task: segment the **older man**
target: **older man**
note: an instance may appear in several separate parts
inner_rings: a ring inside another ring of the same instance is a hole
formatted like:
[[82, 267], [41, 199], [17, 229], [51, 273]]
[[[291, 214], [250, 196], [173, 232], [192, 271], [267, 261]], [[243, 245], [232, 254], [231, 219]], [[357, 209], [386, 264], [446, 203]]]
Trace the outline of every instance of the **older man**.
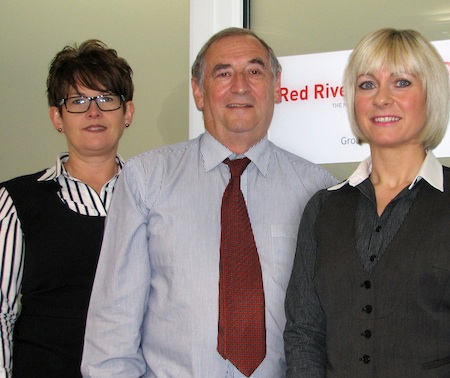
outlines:
[[[280, 102], [280, 82], [281, 68], [271, 48], [251, 31], [232, 27], [216, 34], [202, 48], [192, 69], [192, 86], [197, 108], [203, 112], [206, 132], [196, 139], [141, 154], [127, 162], [116, 188], [108, 219], [88, 316], [82, 371], [85, 377], [281, 377], [286, 375], [282, 333], [285, 323], [283, 303], [295, 252], [297, 232], [301, 214], [308, 199], [318, 190], [336, 183], [334, 178], [323, 169], [273, 145], [267, 138], [275, 104]], [[242, 167], [230, 180], [236, 164]]]

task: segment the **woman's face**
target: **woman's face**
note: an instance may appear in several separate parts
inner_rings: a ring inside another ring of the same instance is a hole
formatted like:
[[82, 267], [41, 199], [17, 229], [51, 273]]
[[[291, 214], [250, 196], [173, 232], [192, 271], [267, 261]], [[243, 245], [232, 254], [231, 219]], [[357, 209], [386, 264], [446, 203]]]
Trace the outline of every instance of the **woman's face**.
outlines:
[[[92, 100], [88, 110], [83, 113], [72, 113], [67, 111], [65, 105], [62, 105], [60, 115], [58, 107], [50, 107], [50, 116], [55, 128], [66, 135], [70, 156], [76, 155], [84, 157], [108, 155], [116, 155], [119, 141], [125, 128], [125, 124], [131, 124], [134, 111], [134, 104], [130, 101], [126, 103], [126, 111], [124, 112], [125, 102], [118, 110], [108, 111], [102, 111], [98, 106], [94, 100]], [[71, 88], [67, 97], [78, 96], [94, 97], [99, 95], [112, 94], [107, 91], [101, 92], [81, 86], [76, 89]]]
[[426, 119], [426, 95], [422, 80], [409, 73], [394, 74], [386, 69], [382, 70], [361, 75], [356, 81], [355, 100], [355, 110], [356, 118], [359, 128], [371, 146], [392, 147], [408, 144], [422, 144], [419, 139], [419, 135], [424, 126]]

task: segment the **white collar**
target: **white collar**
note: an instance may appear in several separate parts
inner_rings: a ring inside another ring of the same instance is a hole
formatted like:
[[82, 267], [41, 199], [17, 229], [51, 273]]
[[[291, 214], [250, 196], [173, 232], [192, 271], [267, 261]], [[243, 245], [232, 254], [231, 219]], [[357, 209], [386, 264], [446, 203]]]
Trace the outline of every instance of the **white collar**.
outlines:
[[[69, 158], [69, 152], [64, 152], [59, 154], [56, 160], [56, 164], [52, 167], [48, 168], [40, 178], [36, 181], [49, 181], [53, 180], [63, 174], [68, 177], [74, 179], [68, 173], [65, 168], [63, 163], [65, 163]], [[120, 155], [116, 155], [116, 162], [118, 166], [118, 171], [116, 175], [118, 175], [122, 169], [124, 164], [124, 161]]]
[[[411, 189], [422, 179], [426, 180], [433, 187], [442, 192], [444, 191], [443, 178], [443, 173], [442, 164], [437, 159], [431, 151], [427, 151], [426, 156], [417, 175], [409, 187]], [[355, 187], [361, 183], [369, 177], [372, 171], [372, 161], [371, 156], [369, 156], [359, 164], [357, 168], [348, 179], [343, 182], [328, 189], [329, 191], [339, 189], [348, 183], [351, 187]]]

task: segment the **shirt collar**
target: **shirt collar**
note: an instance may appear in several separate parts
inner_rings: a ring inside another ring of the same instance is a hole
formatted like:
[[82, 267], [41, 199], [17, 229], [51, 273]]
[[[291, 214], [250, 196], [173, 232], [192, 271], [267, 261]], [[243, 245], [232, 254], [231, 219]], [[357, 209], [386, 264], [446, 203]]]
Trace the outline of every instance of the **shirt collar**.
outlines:
[[444, 191], [443, 169], [442, 165], [431, 151], [429, 151], [416, 177], [408, 189], [412, 189], [422, 178], [426, 181], [432, 186], [443, 193]]
[[267, 175], [271, 151], [269, 142], [267, 136], [266, 136], [242, 155], [235, 154], [217, 140], [206, 131], [200, 136], [200, 150], [203, 160], [206, 173], [207, 172], [222, 163], [226, 158], [230, 158], [231, 160], [245, 156], [249, 158], [257, 167], [261, 173], [265, 176]]
[[[53, 167], [48, 168], [40, 178], [36, 181], [50, 181], [55, 179], [61, 175], [63, 175], [72, 180], [78, 180], [75, 178], [71, 177], [64, 167], [64, 163], [69, 159], [69, 152], [63, 152], [57, 156], [56, 163]], [[119, 155], [116, 155], [116, 162], [118, 166], [118, 173], [113, 177], [117, 177], [123, 168], [124, 162], [123, 158]]]
[[[442, 192], [444, 191], [443, 180], [443, 172], [442, 165], [434, 155], [432, 151], [427, 151], [426, 156], [417, 175], [409, 187], [411, 189], [422, 179], [428, 182], [433, 187]], [[336, 190], [347, 184], [353, 187], [355, 187], [361, 183], [369, 177], [372, 171], [372, 161], [370, 156], [362, 161], [357, 168], [347, 180], [335, 186], [329, 188], [328, 190]]]

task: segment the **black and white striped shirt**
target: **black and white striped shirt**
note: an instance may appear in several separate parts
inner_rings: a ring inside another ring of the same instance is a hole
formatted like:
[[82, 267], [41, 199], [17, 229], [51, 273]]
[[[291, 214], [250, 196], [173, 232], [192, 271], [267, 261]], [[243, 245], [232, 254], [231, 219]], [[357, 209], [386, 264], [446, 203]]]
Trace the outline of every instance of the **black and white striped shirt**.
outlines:
[[[0, 301], [1, 305], [0, 320], [0, 378], [11, 378], [11, 359], [13, 328], [18, 315], [19, 307], [19, 295], [21, 287], [25, 246], [20, 221], [17, 216], [16, 209], [8, 192], [4, 187], [0, 187]], [[48, 169], [37, 181], [44, 181], [55, 180], [60, 186], [58, 196], [71, 210], [82, 215], [105, 217], [109, 208], [115, 183], [123, 166], [123, 160], [120, 156], [116, 156], [116, 162], [118, 166], [118, 173], [102, 187], [100, 194], [83, 182], [70, 176], [63, 164], [69, 157], [68, 153], [62, 153], [57, 158], [56, 165]]]

